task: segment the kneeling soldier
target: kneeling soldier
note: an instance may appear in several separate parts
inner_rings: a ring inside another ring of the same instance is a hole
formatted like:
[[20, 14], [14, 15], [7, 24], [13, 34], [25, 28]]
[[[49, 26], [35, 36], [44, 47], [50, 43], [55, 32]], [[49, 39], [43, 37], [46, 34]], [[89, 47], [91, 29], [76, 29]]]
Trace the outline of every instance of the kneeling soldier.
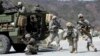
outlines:
[[29, 33], [25, 35], [25, 39], [22, 39], [23, 42], [27, 45], [27, 49], [28, 49], [26, 52], [26, 54], [30, 55], [33, 54], [37, 54], [38, 49], [38, 45], [37, 47], [36, 42], [34, 38], [32, 38], [31, 33], [30, 35]]
[[66, 23], [67, 29], [64, 31], [67, 33], [65, 39], [67, 38], [68, 39], [70, 51], [71, 53], [75, 52], [76, 54], [77, 50], [77, 45], [78, 37], [78, 33], [76, 29], [74, 27], [71, 22], [67, 22], [69, 23]]

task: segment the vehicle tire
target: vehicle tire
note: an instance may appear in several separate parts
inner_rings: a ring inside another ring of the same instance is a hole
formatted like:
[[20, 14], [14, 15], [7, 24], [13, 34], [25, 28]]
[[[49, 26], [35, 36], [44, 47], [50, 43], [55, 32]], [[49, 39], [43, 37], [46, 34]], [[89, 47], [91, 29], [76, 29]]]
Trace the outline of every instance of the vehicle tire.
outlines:
[[13, 44], [13, 48], [17, 51], [15, 52], [23, 52], [25, 50], [26, 46], [25, 44]]
[[3, 35], [0, 34], [0, 54], [3, 54], [8, 53], [11, 47], [11, 44], [9, 38], [7, 36]]

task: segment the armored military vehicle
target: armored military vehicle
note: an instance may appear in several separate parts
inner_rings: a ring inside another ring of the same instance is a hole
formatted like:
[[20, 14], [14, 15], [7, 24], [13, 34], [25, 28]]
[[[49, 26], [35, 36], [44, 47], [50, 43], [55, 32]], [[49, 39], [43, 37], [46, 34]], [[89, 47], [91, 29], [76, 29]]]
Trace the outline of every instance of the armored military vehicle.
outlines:
[[[21, 52], [24, 51], [25, 47], [26, 49], [26, 45], [21, 41], [21, 37], [24, 35], [19, 34], [18, 30], [20, 29], [16, 26], [16, 22], [18, 18], [17, 16], [16, 18], [16, 15], [17, 11], [6, 13], [5, 14], [5, 10], [1, 9], [2, 8], [4, 7], [1, 7], [3, 5], [0, 5], [0, 8], [1, 6], [0, 11], [0, 54], [8, 53], [12, 45], [13, 47], [17, 52]], [[48, 31], [47, 26], [47, 25], [45, 21], [46, 13], [48, 12], [40, 11], [36, 11], [38, 12], [33, 13], [35, 12], [31, 13], [30, 12], [27, 16], [28, 21], [27, 19], [28, 22], [31, 21], [29, 19], [31, 15], [36, 15], [38, 18], [38, 24], [39, 28], [36, 29], [39, 30], [35, 32], [38, 32], [37, 36], [39, 37], [35, 37], [38, 41], [43, 40], [46, 38], [47, 34], [44, 34], [48, 32], [47, 29]], [[27, 25], [26, 29], [27, 27], [29, 31], [30, 27], [28, 23]], [[0, 3], [2, 3], [1, 1]]]

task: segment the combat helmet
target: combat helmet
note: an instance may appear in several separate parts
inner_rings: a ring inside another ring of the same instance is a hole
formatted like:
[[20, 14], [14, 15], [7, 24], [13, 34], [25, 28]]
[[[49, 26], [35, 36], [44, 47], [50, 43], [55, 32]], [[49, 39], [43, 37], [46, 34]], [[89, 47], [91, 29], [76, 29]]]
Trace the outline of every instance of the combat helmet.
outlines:
[[27, 33], [25, 36], [25, 38], [30, 38], [31, 36], [31, 34]]
[[68, 27], [74, 27], [72, 23], [71, 22], [67, 22], [66, 25]]
[[78, 18], [83, 18], [83, 14], [81, 13], [79, 13], [78, 16]]
[[56, 19], [58, 17], [54, 15], [53, 14], [52, 19]]
[[17, 4], [18, 5], [22, 5], [22, 2], [19, 1]]

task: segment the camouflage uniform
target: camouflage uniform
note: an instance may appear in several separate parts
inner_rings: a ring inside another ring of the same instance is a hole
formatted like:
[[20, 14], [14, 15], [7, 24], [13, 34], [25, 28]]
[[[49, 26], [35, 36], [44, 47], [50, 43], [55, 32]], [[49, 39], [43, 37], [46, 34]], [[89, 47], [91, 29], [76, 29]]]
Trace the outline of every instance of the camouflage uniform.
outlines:
[[20, 34], [25, 33], [25, 32], [26, 28], [25, 30], [27, 23], [26, 10], [26, 9], [22, 4], [21, 2], [18, 2], [18, 13], [17, 26], [18, 26], [20, 30], [19, 31]]
[[25, 35], [25, 39], [22, 39], [23, 43], [27, 45], [27, 49], [28, 49], [26, 52], [26, 54], [30, 55], [33, 54], [37, 54], [38, 49], [38, 45], [37, 47], [36, 42], [34, 38], [32, 38], [32, 37], [29, 33]]
[[87, 48], [89, 52], [89, 48], [90, 46], [94, 49], [95, 53], [97, 50], [94, 46], [92, 42], [92, 37], [90, 33], [91, 26], [88, 20], [84, 19], [83, 20], [83, 15], [82, 14], [78, 14], [80, 15], [78, 16], [80, 20], [77, 22], [78, 26], [77, 27], [83, 37], [85, 35], [88, 37], [86, 38], [87, 44]]
[[78, 37], [78, 33], [76, 29], [74, 27], [71, 22], [69, 22], [66, 24], [67, 28], [66, 30], [65, 28], [65, 33], [67, 33], [65, 39], [67, 38], [69, 43], [69, 48], [71, 53], [76, 52], [77, 52], [77, 47]]
[[54, 40], [57, 35], [57, 40], [56, 41], [58, 45], [59, 48], [60, 46], [60, 42], [59, 44], [60, 40], [58, 33], [58, 30], [60, 26], [60, 25], [56, 19], [56, 16], [55, 16], [50, 20], [49, 25], [50, 37], [49, 35], [50, 40], [48, 40], [48, 45], [46, 46], [49, 46]]

